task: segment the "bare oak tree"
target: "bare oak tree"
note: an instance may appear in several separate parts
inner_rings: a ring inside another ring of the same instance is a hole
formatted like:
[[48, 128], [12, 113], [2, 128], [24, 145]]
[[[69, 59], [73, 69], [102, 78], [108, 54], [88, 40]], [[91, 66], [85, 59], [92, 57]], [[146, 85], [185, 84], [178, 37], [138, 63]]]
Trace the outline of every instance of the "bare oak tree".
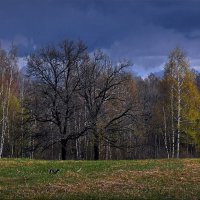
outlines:
[[[28, 73], [33, 81], [34, 89], [35, 109], [33, 109], [33, 116], [38, 122], [47, 123], [51, 122], [55, 127], [55, 135], [54, 142], [60, 142], [61, 146], [61, 156], [64, 161], [66, 158], [66, 147], [67, 143], [70, 139], [74, 139], [80, 135], [84, 133], [85, 130], [81, 130], [78, 134], [70, 130], [70, 122], [74, 112], [79, 106], [80, 101], [77, 104], [77, 90], [79, 90], [80, 77], [78, 77], [77, 73], [77, 69], [82, 65], [83, 65], [88, 56], [87, 56], [85, 44], [84, 46], [82, 42], [75, 43], [70, 41], [63, 41], [57, 48], [53, 46], [49, 46], [46, 48], [40, 50], [36, 53], [31, 55], [28, 59]], [[48, 144], [50, 140], [47, 139]]]
[[129, 66], [129, 62], [124, 62], [114, 65], [109, 58], [100, 51], [96, 51], [93, 56], [91, 56], [87, 63], [80, 68], [79, 75], [80, 83], [80, 87], [79, 94], [84, 100], [85, 105], [87, 109], [87, 125], [90, 129], [94, 138], [93, 145], [94, 161], [99, 159], [100, 132], [100, 128], [108, 129], [113, 123], [124, 116], [128, 112], [129, 108], [124, 110], [121, 114], [118, 110], [118, 114], [104, 124], [104, 127], [100, 127], [100, 121], [106, 118], [105, 107], [108, 102], [115, 101], [120, 101], [118, 94], [118, 90], [120, 86], [125, 83], [126, 79], [124, 75], [124, 69]]

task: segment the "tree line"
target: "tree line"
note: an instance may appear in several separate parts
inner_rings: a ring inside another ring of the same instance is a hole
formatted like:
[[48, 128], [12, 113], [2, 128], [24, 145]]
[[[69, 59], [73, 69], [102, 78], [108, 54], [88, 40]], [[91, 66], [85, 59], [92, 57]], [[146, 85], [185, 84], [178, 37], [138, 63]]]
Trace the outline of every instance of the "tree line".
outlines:
[[144, 79], [131, 73], [129, 69], [132, 64], [126, 60], [114, 62], [100, 49], [90, 53], [83, 42], [65, 40], [56, 45], [49, 45], [34, 52], [27, 57], [26, 73], [19, 68], [17, 60], [17, 50], [13, 45], [9, 52], [1, 48], [0, 55], [0, 157], [24, 157], [39, 159], [83, 159], [87, 160], [112, 159], [130, 159], [163, 158], [195, 157], [199, 155], [200, 135], [200, 74], [190, 68], [188, 59], [184, 51], [180, 48], [175, 48], [170, 52], [163, 70], [164, 74], [161, 78], [152, 73]]

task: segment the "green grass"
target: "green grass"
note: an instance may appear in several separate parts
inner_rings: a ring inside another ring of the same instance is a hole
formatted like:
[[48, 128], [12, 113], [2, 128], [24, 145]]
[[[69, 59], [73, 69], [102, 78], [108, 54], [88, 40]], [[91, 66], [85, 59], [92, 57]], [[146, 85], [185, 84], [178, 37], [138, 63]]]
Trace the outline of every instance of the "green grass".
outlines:
[[[147, 199], [155, 200], [158, 199], [178, 199], [182, 200], [191, 199], [200, 199], [200, 159], [158, 160], [121, 161], [49, 161], [20, 159], [0, 159], [0, 199], [85, 199], [114, 199], [118, 200], [129, 199], [136, 199], [134, 200]], [[61, 170], [56, 174], [48, 174], [48, 168], [57, 168]]]

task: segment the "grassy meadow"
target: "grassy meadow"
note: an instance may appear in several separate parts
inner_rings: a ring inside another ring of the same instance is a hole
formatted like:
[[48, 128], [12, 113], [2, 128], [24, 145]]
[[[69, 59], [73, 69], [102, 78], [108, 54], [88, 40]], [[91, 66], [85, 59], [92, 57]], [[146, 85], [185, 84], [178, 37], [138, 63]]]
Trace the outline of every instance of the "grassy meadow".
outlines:
[[[200, 199], [200, 159], [158, 160], [117, 161], [49, 161], [20, 159], [0, 159], [0, 199], [85, 199], [116, 199], [120, 200], [127, 199], [133, 199], [137, 200], [144, 199], [178, 199], [182, 200], [187, 199]], [[61, 169], [57, 174], [49, 174], [48, 171], [49, 168]]]

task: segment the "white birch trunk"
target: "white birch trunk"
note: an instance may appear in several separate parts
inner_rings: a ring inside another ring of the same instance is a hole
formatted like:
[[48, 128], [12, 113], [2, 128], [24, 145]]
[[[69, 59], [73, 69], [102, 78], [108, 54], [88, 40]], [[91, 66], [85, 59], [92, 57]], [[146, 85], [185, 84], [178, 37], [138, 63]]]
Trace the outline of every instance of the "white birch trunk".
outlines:
[[180, 154], [180, 128], [181, 112], [181, 89], [180, 76], [178, 72], [178, 94], [177, 109], [178, 109], [177, 112], [177, 158], [179, 158]]
[[174, 102], [174, 88], [172, 85], [171, 90], [171, 103], [170, 101], [171, 105], [171, 121], [172, 135], [172, 158], [174, 158], [175, 154], [175, 137], [174, 122], [174, 104], [173, 106]]
[[169, 157], [169, 151], [167, 139], [167, 130], [166, 117], [165, 110], [163, 106], [163, 110], [164, 124], [164, 139], [165, 147], [167, 152], [167, 156], [169, 160], [170, 155]]
[[1, 125], [2, 127], [1, 132], [1, 136], [0, 151], [0, 158], [2, 158], [3, 147], [4, 143], [4, 139], [5, 135], [4, 130], [5, 117], [5, 113], [4, 98], [4, 70], [2, 71], [1, 82], [2, 82], [1, 89], [1, 99], [2, 103], [1, 101], [2, 106], [1, 104], [2, 108], [2, 113]]
[[9, 113], [10, 101], [11, 91], [11, 87], [13, 80], [13, 71], [11, 67], [10, 72], [10, 76], [7, 92], [7, 98], [6, 96], [7, 100], [6, 113], [6, 121], [8, 140], [10, 140], [10, 135], [9, 120]]
[[1, 136], [0, 151], [0, 158], [2, 158], [3, 149], [4, 145], [6, 131], [5, 133], [6, 126], [5, 119], [5, 102], [3, 102], [2, 105], [2, 132]]
[[[0, 158], [2, 158], [4, 144], [5, 140], [6, 132], [8, 130], [9, 124], [9, 106], [11, 90], [11, 86], [13, 79], [13, 72], [11, 67], [10, 70], [10, 75], [9, 79], [7, 83], [7, 87], [5, 91], [5, 89], [6, 85], [4, 88], [4, 72], [3, 70], [2, 77], [2, 86], [1, 90], [2, 104], [2, 131], [1, 135], [0, 152]], [[9, 134], [9, 132], [7, 133]], [[9, 139], [9, 135], [8, 136]]]
[[24, 133], [23, 128], [24, 116], [23, 118], [24, 111], [23, 107], [24, 95], [24, 79], [22, 80], [21, 93], [21, 107], [22, 105], [21, 112], [21, 156], [23, 159], [24, 155], [23, 149], [24, 139]]

